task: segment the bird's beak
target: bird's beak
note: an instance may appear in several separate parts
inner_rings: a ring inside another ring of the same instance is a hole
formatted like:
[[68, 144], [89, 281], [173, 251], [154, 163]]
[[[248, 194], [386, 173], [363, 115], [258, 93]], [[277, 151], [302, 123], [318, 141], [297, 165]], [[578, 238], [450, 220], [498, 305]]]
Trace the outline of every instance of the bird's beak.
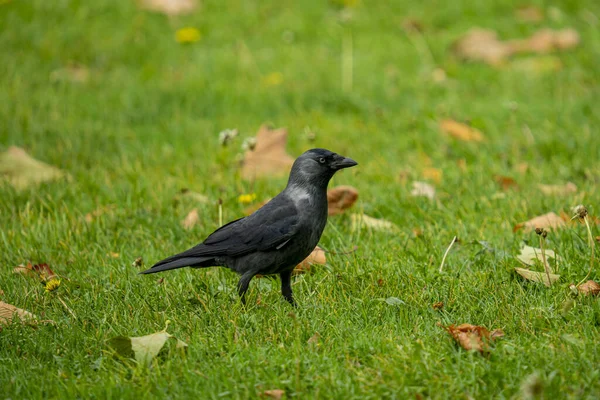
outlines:
[[337, 170], [341, 169], [348, 168], [358, 165], [358, 163], [352, 159], [350, 158], [344, 157], [340, 157], [340, 160], [334, 162], [332, 166]]

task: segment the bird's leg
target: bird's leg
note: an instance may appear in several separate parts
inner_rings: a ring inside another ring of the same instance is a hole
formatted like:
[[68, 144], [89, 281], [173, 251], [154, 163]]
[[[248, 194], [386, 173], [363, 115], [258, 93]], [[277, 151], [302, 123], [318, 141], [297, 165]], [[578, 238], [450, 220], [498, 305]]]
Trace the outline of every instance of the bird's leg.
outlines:
[[245, 294], [248, 289], [250, 281], [254, 277], [255, 273], [250, 271], [247, 271], [249, 272], [244, 273], [240, 279], [238, 283], [238, 293], [241, 299], [242, 304], [245, 305], [246, 303]]
[[291, 285], [291, 280], [292, 270], [288, 270], [280, 273], [281, 285], [281, 289], [283, 297], [293, 306], [295, 307], [296, 303], [293, 297]]

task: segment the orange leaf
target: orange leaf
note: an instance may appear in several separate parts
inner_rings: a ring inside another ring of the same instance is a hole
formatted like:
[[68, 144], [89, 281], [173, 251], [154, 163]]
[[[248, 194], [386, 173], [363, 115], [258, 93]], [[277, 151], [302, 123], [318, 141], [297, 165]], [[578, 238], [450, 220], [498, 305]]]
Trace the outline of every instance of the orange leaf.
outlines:
[[273, 389], [271, 390], [266, 390], [259, 395], [262, 397], [267, 397], [272, 399], [279, 400], [284, 396], [285, 392], [284, 390], [278, 389]]
[[301, 273], [305, 272], [310, 271], [311, 265], [316, 264], [320, 264], [322, 265], [326, 263], [325, 251], [321, 248], [318, 245], [311, 253], [310, 255], [294, 268], [294, 273]]
[[340, 214], [350, 207], [355, 203], [358, 198], [358, 191], [354, 187], [350, 186], [337, 186], [327, 191], [328, 209], [328, 215], [335, 215]]
[[424, 179], [428, 179], [438, 184], [441, 183], [443, 173], [441, 169], [430, 167], [428, 167], [423, 169], [422, 175]]
[[182, 222], [182, 226], [187, 230], [191, 229], [197, 224], [199, 220], [198, 210], [199, 209], [195, 208], [190, 211]]
[[477, 326], [465, 323], [457, 326], [453, 324], [445, 328], [452, 337], [466, 350], [474, 350], [483, 353], [489, 350], [488, 342], [496, 339], [496, 338], [504, 336], [503, 330], [497, 329], [490, 333], [485, 327]]
[[588, 281], [579, 286], [578, 289], [582, 294], [588, 295], [592, 295], [596, 296], [596, 295], [600, 294], [600, 285], [594, 281], [592, 280], [588, 280]]
[[41, 277], [44, 281], [50, 280], [57, 277], [57, 276], [50, 268], [48, 264], [44, 263], [32, 265], [29, 261], [26, 266], [20, 265], [14, 268], [13, 273], [19, 273], [24, 275], [33, 276], [37, 276]]
[[443, 132], [459, 140], [469, 142], [482, 142], [484, 139], [483, 134], [478, 130], [465, 124], [449, 119], [445, 119], [440, 122], [440, 127]]
[[566, 226], [566, 221], [554, 212], [549, 212], [549, 213], [539, 216], [533, 218], [527, 221], [517, 224], [513, 229], [514, 233], [515, 232], [523, 228], [524, 232], [529, 232], [537, 228], [548, 229], [556, 229], [561, 228]]
[[504, 191], [506, 191], [513, 188], [517, 189], [518, 185], [514, 179], [510, 177], [506, 176], [496, 175], [493, 179], [501, 186]]
[[241, 174], [244, 179], [249, 180], [259, 177], [272, 176], [282, 176], [288, 173], [294, 161], [294, 159], [286, 152], [285, 148], [287, 140], [287, 130], [282, 128], [278, 129], [272, 129], [266, 125], [260, 127], [256, 137], [256, 145], [254, 149], [246, 151], [243, 162]]

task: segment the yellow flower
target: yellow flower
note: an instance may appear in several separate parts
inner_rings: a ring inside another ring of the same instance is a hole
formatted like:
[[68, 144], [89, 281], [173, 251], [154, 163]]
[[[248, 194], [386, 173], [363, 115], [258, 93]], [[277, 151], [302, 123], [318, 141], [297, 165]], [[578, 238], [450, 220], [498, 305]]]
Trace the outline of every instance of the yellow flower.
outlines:
[[198, 29], [191, 27], [188, 27], [177, 30], [175, 37], [177, 42], [183, 44], [196, 42], [201, 39], [201, 35]]
[[253, 202], [256, 198], [257, 197], [255, 193], [250, 193], [252, 194], [243, 194], [238, 197], [238, 201], [243, 204], [247, 204]]
[[61, 281], [58, 279], [55, 278], [48, 281], [45, 286], [46, 292], [50, 292], [56, 290], [60, 285]]
[[264, 86], [277, 86], [283, 83], [284, 78], [281, 72], [274, 72], [269, 74], [262, 78], [262, 82]]

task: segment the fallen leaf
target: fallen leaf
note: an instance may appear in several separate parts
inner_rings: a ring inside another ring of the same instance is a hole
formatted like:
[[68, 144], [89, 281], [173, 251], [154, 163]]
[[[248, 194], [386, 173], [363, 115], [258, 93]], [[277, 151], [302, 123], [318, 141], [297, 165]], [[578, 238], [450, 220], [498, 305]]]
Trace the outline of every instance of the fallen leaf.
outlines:
[[328, 209], [328, 215], [335, 215], [340, 214], [353, 205], [357, 201], [358, 197], [358, 190], [351, 186], [337, 186], [327, 191]]
[[272, 399], [279, 400], [284, 396], [285, 392], [284, 390], [278, 389], [273, 389], [271, 390], [266, 390], [259, 395], [262, 397], [267, 397]]
[[530, 73], [537, 75], [552, 73], [559, 71], [563, 68], [563, 64], [559, 57], [550, 55], [542, 56], [537, 56], [516, 59], [510, 63], [509, 68], [512, 70]]
[[43, 281], [48, 281], [58, 277], [50, 268], [48, 264], [44, 263], [32, 265], [29, 261], [26, 265], [20, 265], [14, 268], [13, 272], [25, 275], [40, 277]]
[[278, 129], [272, 129], [266, 125], [260, 127], [256, 137], [256, 145], [254, 150], [245, 152], [241, 173], [242, 177], [247, 180], [251, 180], [255, 178], [269, 176], [282, 176], [287, 174], [294, 161], [294, 159], [286, 152], [285, 148], [287, 140], [287, 130], [282, 128]]
[[50, 75], [50, 81], [55, 82], [65, 82], [86, 83], [89, 79], [90, 74], [89, 69], [85, 66], [80, 64], [74, 63], [70, 63], [70, 64], [62, 68], [52, 71]]
[[460, 57], [464, 59], [476, 61], [482, 61], [492, 65], [499, 65], [510, 56], [519, 53], [532, 53], [543, 54], [551, 52], [555, 50], [564, 50], [572, 48], [578, 45], [580, 41], [579, 34], [573, 29], [554, 30], [548, 29], [541, 29], [528, 38], [503, 41], [499, 40], [495, 31], [476, 28], [470, 31], [466, 34], [454, 44], [454, 52]]
[[320, 336], [319, 332], [315, 332], [315, 334], [308, 339], [307, 342], [309, 344], [318, 344], [320, 337]]
[[411, 195], [415, 197], [426, 197], [432, 200], [435, 198], [436, 191], [434, 187], [426, 182], [414, 181], [412, 184], [413, 187], [411, 191]]
[[182, 227], [183, 225], [184, 229], [190, 230], [191, 229], [198, 223], [199, 219], [198, 209], [196, 208], [195, 208], [190, 211], [182, 222]]
[[518, 185], [516, 181], [512, 178], [507, 176], [496, 175], [495, 177], [494, 175], [494, 180], [499, 184], [504, 191], [506, 191], [512, 189], [517, 189]]
[[19, 308], [7, 303], [0, 301], [0, 325], [7, 325], [11, 323], [15, 318], [24, 321], [30, 321], [35, 320], [36, 317], [31, 313], [25, 310]]
[[522, 22], [539, 22], [543, 20], [544, 16], [543, 11], [539, 7], [532, 5], [523, 6], [516, 9], [515, 12], [516, 19], [520, 20]]
[[176, 349], [186, 349], [188, 345], [165, 331], [161, 331], [156, 333], [140, 337], [132, 337], [120, 336], [112, 338], [108, 342], [109, 346], [113, 348], [117, 354], [123, 357], [134, 359], [140, 363], [148, 364], [154, 358], [158, 355], [168, 341], [174, 342]]
[[109, 205], [107, 206], [103, 206], [91, 212], [86, 214], [84, 218], [87, 223], [90, 223], [95, 219], [103, 215], [108, 213], [116, 208], [116, 206], [114, 205]]
[[588, 281], [582, 284], [578, 287], [579, 292], [585, 295], [592, 295], [596, 296], [596, 295], [600, 294], [600, 284], [592, 280], [588, 280]]
[[394, 232], [398, 230], [397, 226], [391, 222], [383, 219], [378, 219], [368, 216], [364, 214], [351, 214], [351, 230], [354, 231], [362, 228], [366, 228], [378, 231], [390, 232]]
[[564, 196], [573, 194], [577, 192], [577, 186], [571, 182], [567, 182], [566, 184], [560, 185], [538, 184], [538, 187], [543, 194], [550, 196], [556, 195], [557, 196]]
[[425, 179], [429, 179], [438, 184], [441, 183], [443, 173], [441, 169], [430, 167], [428, 167], [423, 169], [422, 173], [422, 177]]
[[523, 229], [525, 233], [535, 230], [536, 228], [549, 229], [556, 229], [561, 228], [566, 226], [566, 221], [554, 212], [550, 212], [539, 216], [535, 217], [527, 221], [518, 224], [513, 228], [513, 232]]
[[[524, 264], [530, 266], [536, 266], [538, 263], [543, 266], [543, 261], [542, 252], [540, 248], [536, 248], [522, 244], [520, 254], [515, 257]], [[558, 266], [559, 261], [563, 261], [554, 251], [549, 249], [545, 249], [544, 253], [546, 260], [546, 267], [548, 267], [551, 273], [557, 270], [549, 263], [549, 259], [554, 259], [554, 265]]]
[[191, 190], [187, 188], [182, 188], [179, 193], [174, 196], [174, 202], [178, 202], [186, 200], [202, 204], [209, 204], [211, 200], [207, 196]]
[[484, 141], [484, 137], [482, 133], [478, 130], [468, 125], [449, 119], [445, 119], [440, 122], [440, 129], [445, 133], [451, 136], [456, 139], [463, 141], [470, 142], [480, 142]]
[[[542, 283], [546, 286], [550, 287], [553, 282], [557, 281], [561, 276], [553, 273], [547, 274], [546, 272], [532, 271], [527, 269], [519, 268], [515, 268], [515, 271], [520, 275], [527, 280], [533, 281], [535, 282]], [[549, 279], [547, 278], [549, 274]]]
[[196, 0], [138, 0], [138, 3], [141, 8], [148, 10], [162, 13], [168, 15], [173, 16], [177, 15], [188, 14], [195, 10], [197, 6]]
[[314, 264], [318, 264], [322, 265], [326, 264], [326, 260], [325, 251], [321, 248], [318, 245], [311, 253], [310, 255], [294, 268], [293, 273], [301, 273], [305, 272], [310, 271], [311, 266]]
[[0, 178], [19, 190], [21, 190], [48, 181], [59, 179], [68, 176], [63, 172], [55, 167], [37, 160], [28, 155], [23, 149], [11, 145], [6, 152], [0, 154]]
[[489, 347], [488, 343], [500, 337], [504, 337], [504, 333], [501, 329], [497, 329], [490, 333], [485, 327], [468, 324], [462, 324], [458, 326], [452, 325], [444, 327], [447, 331], [455, 340], [458, 343], [466, 350], [470, 350], [479, 351], [480, 353], [484, 353], [488, 351]]
[[143, 259], [142, 257], [138, 257], [132, 262], [132, 266], [135, 267], [142, 267], [143, 265]]
[[444, 306], [444, 303], [440, 301], [433, 304], [432, 307], [435, 310], [442, 310]]
[[109, 252], [107, 255], [112, 258], [119, 258], [120, 256], [120, 254], [115, 252]]
[[385, 299], [385, 302], [389, 305], [396, 306], [400, 305], [404, 305], [405, 303], [404, 301], [396, 297], [389, 297]]

